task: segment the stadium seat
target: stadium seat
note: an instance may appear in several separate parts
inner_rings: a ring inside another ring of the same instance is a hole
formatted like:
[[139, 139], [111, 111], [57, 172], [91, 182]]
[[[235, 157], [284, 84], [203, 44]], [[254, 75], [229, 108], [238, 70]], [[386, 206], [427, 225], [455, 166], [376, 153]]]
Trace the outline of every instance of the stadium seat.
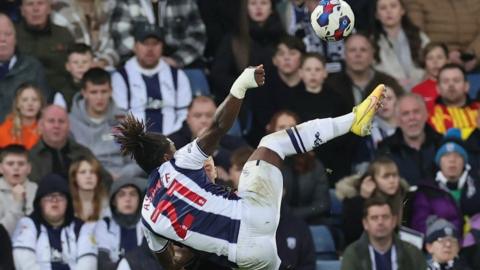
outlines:
[[342, 203], [337, 197], [335, 193], [335, 189], [329, 189], [330, 201], [330, 214], [333, 216], [341, 216], [342, 214]]
[[341, 262], [338, 260], [317, 260], [316, 263], [316, 270], [340, 270], [341, 266]]
[[311, 225], [310, 228], [314, 242], [315, 247], [315, 251], [317, 260], [337, 260], [338, 258], [335, 247], [335, 243], [328, 227], [323, 225]]

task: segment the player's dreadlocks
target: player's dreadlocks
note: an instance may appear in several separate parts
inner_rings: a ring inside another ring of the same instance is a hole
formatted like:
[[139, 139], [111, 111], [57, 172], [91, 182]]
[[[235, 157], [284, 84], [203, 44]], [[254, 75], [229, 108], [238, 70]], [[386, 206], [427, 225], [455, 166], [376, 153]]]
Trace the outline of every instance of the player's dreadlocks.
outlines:
[[132, 114], [128, 114], [118, 127], [114, 135], [115, 139], [121, 146], [121, 151], [123, 155], [129, 155], [136, 160], [139, 166], [148, 174], [154, 169], [161, 165], [165, 160], [165, 154], [170, 150], [171, 141], [163, 134], [152, 132], [146, 132], [146, 127], [143, 121], [137, 120]]

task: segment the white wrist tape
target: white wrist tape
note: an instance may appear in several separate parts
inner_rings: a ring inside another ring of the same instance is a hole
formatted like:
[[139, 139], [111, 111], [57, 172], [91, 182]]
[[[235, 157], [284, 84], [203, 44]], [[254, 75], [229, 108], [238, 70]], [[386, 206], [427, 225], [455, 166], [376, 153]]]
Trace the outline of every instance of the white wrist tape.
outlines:
[[232, 86], [230, 92], [233, 96], [239, 99], [244, 99], [245, 95], [247, 89], [252, 88], [258, 87], [258, 85], [255, 80], [255, 68], [246, 68], [242, 73], [236, 80]]

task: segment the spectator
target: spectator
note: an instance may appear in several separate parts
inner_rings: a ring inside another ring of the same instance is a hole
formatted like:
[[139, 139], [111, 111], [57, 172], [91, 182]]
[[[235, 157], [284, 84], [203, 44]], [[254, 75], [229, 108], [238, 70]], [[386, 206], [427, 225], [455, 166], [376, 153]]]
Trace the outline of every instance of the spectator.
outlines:
[[[289, 214], [301, 219], [308, 224], [319, 224], [330, 208], [329, 193], [329, 185], [324, 166], [321, 162], [316, 159], [313, 152], [306, 153], [286, 158], [283, 168], [281, 170], [283, 177], [283, 185], [286, 192], [283, 199], [285, 203], [289, 208]], [[280, 111], [273, 116], [268, 126], [271, 133], [293, 127], [299, 123], [299, 119], [297, 115], [288, 111]]]
[[399, 83], [405, 90], [410, 91], [414, 85], [418, 84], [424, 78], [424, 71], [420, 66], [420, 56], [421, 50], [429, 41], [428, 37], [413, 24], [405, 12], [404, 0], [376, 0], [376, 17], [373, 32], [373, 37], [376, 47], [376, 58], [377, 62], [374, 69], [384, 72], [397, 79]]
[[[183, 124], [181, 129], [169, 136], [170, 139], [174, 142], [176, 147], [180, 148], [191, 142], [195, 138], [196, 138], [213, 123], [216, 106], [212, 98], [204, 96], [199, 96], [194, 98], [188, 109], [187, 117]], [[222, 175], [226, 173], [230, 167], [230, 157], [232, 152], [238, 148], [246, 145], [245, 141], [239, 137], [226, 134], [221, 140], [217, 151], [213, 155], [215, 163], [218, 167], [225, 171]]]
[[433, 108], [435, 105], [435, 101], [438, 97], [437, 81], [439, 72], [444, 65], [448, 63], [448, 49], [444, 43], [431, 42], [424, 47], [423, 54], [423, 59], [425, 67], [426, 75], [426, 80], [412, 88], [412, 92], [417, 94], [423, 97], [426, 105], [430, 116], [433, 112]]
[[120, 146], [114, 142], [112, 134], [119, 123], [119, 120], [123, 119], [126, 113], [124, 110], [118, 108], [112, 98], [111, 78], [108, 72], [100, 68], [92, 68], [83, 75], [81, 86], [82, 91], [74, 96], [70, 117], [71, 126], [70, 130], [73, 136], [78, 143], [89, 148], [101, 163], [109, 172], [115, 180], [121, 177], [132, 177], [141, 176], [146, 177], [145, 173], [132, 159], [121, 154]]
[[[141, 215], [143, 192], [145, 188], [141, 180], [133, 178], [123, 178], [114, 182], [110, 188], [109, 201], [109, 207], [111, 211], [111, 217], [105, 217], [98, 223], [95, 229], [95, 235], [98, 245], [99, 250], [98, 259], [98, 268], [107, 270], [116, 268], [121, 258], [125, 257], [128, 253], [134, 250], [140, 246], [144, 240], [141, 220]], [[145, 255], [136, 258], [140, 263]]]
[[423, 270], [427, 268], [426, 261], [421, 251], [412, 245], [399, 239], [394, 230], [397, 225], [397, 217], [393, 212], [391, 206], [383, 199], [378, 198], [365, 201], [363, 208], [363, 216], [362, 223], [365, 231], [360, 239], [348, 246], [343, 255], [341, 270], [365, 270], [376, 269]]
[[[76, 160], [80, 157], [89, 157], [94, 158], [93, 153], [86, 147], [78, 143], [73, 139], [69, 137], [69, 129], [70, 125], [67, 113], [64, 109], [56, 105], [50, 105], [43, 109], [41, 117], [39, 121], [39, 130], [41, 134], [40, 140], [29, 152], [32, 165], [32, 170], [30, 174], [30, 179], [36, 183], [44, 176], [50, 173], [55, 173], [60, 175], [67, 180], [68, 176], [68, 170], [72, 160]], [[102, 167], [101, 168], [103, 181], [106, 186], [110, 185], [112, 179], [109, 173]]]
[[[225, 37], [219, 46], [216, 57], [211, 70], [211, 81], [214, 95], [217, 101], [221, 101], [227, 96], [229, 87], [233, 84], [234, 80], [246, 67], [260, 64], [264, 64], [267, 71], [271, 67], [272, 59], [274, 54], [275, 46], [284, 34], [279, 17], [274, 8], [271, 0], [262, 1], [258, 0], [242, 0], [238, 15], [237, 24], [232, 34]], [[240, 120], [242, 129], [247, 127], [245, 115], [241, 114]], [[251, 110], [248, 105], [246, 110]]]
[[429, 121], [430, 125], [438, 132], [444, 134], [449, 128], [458, 128], [461, 130], [463, 139], [467, 139], [477, 126], [476, 121], [477, 116], [480, 105], [478, 102], [471, 100], [468, 94], [469, 86], [465, 70], [460, 66], [456, 64], [446, 64], [439, 70], [437, 86], [438, 86], [439, 96], [436, 101], [431, 115]]
[[[315, 270], [315, 248], [312, 236], [308, 225], [300, 218], [290, 211], [285, 200], [282, 200], [280, 219], [276, 232], [277, 253], [281, 260], [281, 269]], [[284, 189], [283, 197], [289, 192], [284, 187]]]
[[461, 246], [462, 248], [460, 252], [461, 256], [466, 259], [468, 265], [473, 269], [479, 269], [480, 265], [480, 214], [476, 214], [476, 215], [470, 218], [468, 224], [470, 228], [468, 232], [464, 237]]
[[445, 42], [449, 49], [449, 58], [451, 63], [461, 64], [469, 72], [473, 70], [478, 64], [478, 57], [480, 54], [480, 23], [477, 18], [480, 11], [480, 2], [476, 0], [406, 0], [407, 13], [410, 17], [412, 21], [416, 25], [429, 36], [432, 41], [437, 42]]
[[0, 254], [0, 269], [5, 270], [13, 270], [15, 269], [13, 260], [12, 251], [11, 240], [9, 235], [2, 224], [0, 224], [0, 250], [3, 250]]
[[93, 53], [88, 45], [81, 43], [76, 43], [70, 47], [67, 53], [68, 58], [65, 64], [65, 69], [69, 74], [67, 77], [67, 82], [64, 88], [59, 89], [55, 94], [54, 98], [53, 103], [63, 107], [69, 112], [71, 108], [74, 95], [81, 91], [81, 81], [83, 76], [93, 65]]
[[367, 33], [371, 31], [373, 27], [373, 18], [375, 18], [375, 14], [376, 8], [375, 1], [367, 0], [345, 0], [351, 7], [354, 14], [362, 14], [362, 16], [358, 16], [355, 19], [355, 29], [359, 32], [363, 32]]
[[3, 175], [0, 178], [0, 224], [11, 234], [12, 234], [20, 218], [31, 213], [33, 210], [33, 200], [37, 189], [37, 185], [29, 181], [27, 177], [31, 168], [28, 158], [28, 152], [22, 145], [9, 145], [1, 150], [0, 155], [0, 173]]
[[114, 47], [113, 41], [110, 33], [111, 17], [117, 1], [111, 0], [96, 0], [92, 1], [70, 0], [55, 0], [52, 5], [53, 13], [52, 19], [54, 23], [69, 29], [74, 38], [76, 43], [84, 43], [88, 45], [92, 48], [94, 55], [94, 65], [99, 66], [104, 68], [108, 66], [112, 67], [119, 62], [119, 56]]
[[362, 176], [357, 174], [345, 178], [336, 184], [336, 195], [342, 202], [343, 219], [345, 242], [347, 245], [359, 239], [363, 231], [363, 227], [360, 226], [362, 218], [362, 212], [361, 208], [365, 201], [372, 197], [381, 197], [387, 200], [391, 207], [394, 215], [398, 217], [398, 225], [401, 224], [403, 209], [403, 201], [409, 189], [409, 186], [405, 179], [400, 178], [398, 168], [393, 160], [386, 157], [378, 157], [370, 163], [365, 174]]
[[17, 270], [44, 269], [97, 269], [97, 248], [94, 239], [94, 223], [85, 223], [75, 218], [71, 196], [68, 190], [67, 181], [59, 175], [48, 174], [41, 181], [34, 202], [34, 211], [30, 216], [21, 218], [12, 237], [14, 262]]
[[6, 119], [0, 126], [0, 147], [4, 147], [10, 144], [20, 144], [24, 146], [28, 149], [31, 149], [39, 140], [38, 126], [37, 126], [40, 115], [41, 109], [46, 105], [42, 94], [39, 89], [35, 86], [27, 83], [20, 86], [16, 93], [13, 103], [12, 112], [8, 115]]
[[46, 82], [43, 68], [37, 60], [28, 56], [21, 54], [15, 52], [16, 43], [16, 34], [12, 23], [6, 15], [0, 13], [0, 87], [1, 96], [0, 101], [0, 122], [4, 121], [7, 114], [12, 110], [11, 107], [14, 100], [15, 93], [21, 84], [28, 83], [32, 83], [39, 86], [42, 91], [44, 98], [48, 97], [50, 92]]
[[21, 5], [21, 0], [7, 0], [0, 3], [0, 12], [4, 13], [8, 16], [9, 16], [12, 21], [12, 22], [16, 23], [20, 21], [21, 17], [20, 7]]
[[394, 160], [398, 167], [401, 177], [405, 178], [410, 185], [417, 185], [417, 183], [425, 179], [433, 178], [434, 168], [435, 165], [432, 159], [441, 140], [441, 135], [434, 131], [426, 122], [428, 118], [426, 107], [422, 97], [409, 93], [399, 98], [395, 111], [396, 119], [398, 126], [394, 134], [384, 139], [378, 146], [378, 153], [387, 155]]
[[372, 68], [374, 61], [374, 47], [367, 36], [360, 33], [356, 33], [349, 36], [345, 41], [345, 63], [346, 67], [344, 72], [337, 73], [330, 75], [326, 83], [330, 83], [332, 88], [339, 92], [343, 97], [347, 103], [347, 107], [352, 107], [360, 103], [365, 97], [369, 95], [376, 85], [383, 83], [393, 88], [395, 92], [403, 92], [403, 88], [399, 85], [395, 79], [386, 74]]
[[461, 234], [463, 226], [463, 216], [470, 217], [480, 212], [480, 181], [470, 173], [470, 168], [467, 164], [468, 160], [468, 155], [461, 143], [460, 135], [458, 130], [452, 129], [447, 134], [442, 145], [438, 150], [435, 156], [435, 161], [438, 168], [439, 168], [434, 179], [427, 179], [419, 185], [417, 190], [413, 199], [412, 215], [410, 226], [414, 229], [420, 232], [425, 233], [427, 229], [427, 219], [431, 214], [447, 220], [452, 223]]
[[112, 17], [112, 35], [116, 49], [123, 59], [127, 59], [131, 56], [136, 40], [132, 39], [135, 35], [135, 25], [147, 23], [160, 26], [164, 32], [165, 46], [164, 50], [165, 54], [164, 60], [171, 66], [177, 68], [186, 68], [198, 66], [204, 51], [206, 42], [206, 33], [205, 26], [201, 18], [196, 1], [192, 0], [183, 0], [171, 1], [161, 0], [157, 3], [152, 2], [145, 5], [139, 1], [135, 0], [127, 0], [118, 2]]
[[181, 126], [187, 115], [187, 108], [192, 99], [192, 94], [189, 82], [184, 72], [168, 64], [162, 57], [164, 49], [164, 37], [159, 27], [155, 25], [145, 24], [140, 24], [136, 30], [135, 35], [135, 44], [134, 48], [135, 56], [128, 60], [125, 65], [116, 72], [112, 77], [113, 89], [113, 97], [117, 105], [121, 108], [131, 110], [134, 116], [145, 121], [151, 122], [149, 129], [153, 131], [168, 135], [178, 130]]
[[17, 47], [20, 53], [30, 55], [35, 57], [44, 65], [46, 78], [50, 88], [56, 90], [64, 88], [66, 83], [65, 79], [66, 74], [64, 67], [67, 57], [67, 49], [74, 43], [74, 39], [68, 29], [57, 25], [51, 22], [50, 16], [51, 12], [51, 0], [23, 0], [21, 5], [22, 21], [16, 25], [17, 41], [18, 39]]
[[97, 221], [102, 217], [102, 213], [107, 207], [107, 199], [101, 179], [100, 165], [97, 160], [89, 158], [80, 158], [72, 163], [69, 169], [69, 189], [72, 197], [75, 216], [85, 222], [93, 222]]
[[452, 224], [444, 219], [438, 218], [435, 216], [430, 216], [427, 221], [427, 230], [425, 238], [426, 244], [426, 249], [431, 256], [431, 257], [428, 261], [428, 270], [441, 270], [446, 269], [469, 270], [471, 269], [459, 255], [460, 246], [459, 241], [459, 234], [457, 228]]
[[370, 135], [362, 138], [357, 147], [353, 164], [353, 168], [354, 172], [362, 174], [366, 169], [370, 161], [374, 159], [379, 143], [385, 139], [385, 138], [394, 134], [397, 127], [397, 121], [395, 115], [395, 110], [398, 98], [400, 98], [404, 93], [402, 92], [396, 93], [393, 88], [386, 87], [386, 96], [382, 102], [382, 107], [377, 112], [372, 123], [371, 131]]

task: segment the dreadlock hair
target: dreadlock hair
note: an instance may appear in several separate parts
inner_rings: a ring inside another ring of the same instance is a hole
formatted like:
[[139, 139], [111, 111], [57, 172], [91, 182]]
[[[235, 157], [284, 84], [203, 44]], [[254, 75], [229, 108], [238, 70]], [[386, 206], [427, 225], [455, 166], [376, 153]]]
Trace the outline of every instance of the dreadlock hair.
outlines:
[[121, 148], [121, 152], [124, 156], [129, 155], [134, 158], [140, 167], [148, 174], [153, 170], [158, 167], [164, 162], [166, 161], [165, 156], [170, 150], [172, 142], [165, 135], [158, 133], [146, 131], [146, 126], [143, 121], [137, 120], [132, 114], [128, 114], [118, 127], [114, 135], [116, 142], [120, 144]]

